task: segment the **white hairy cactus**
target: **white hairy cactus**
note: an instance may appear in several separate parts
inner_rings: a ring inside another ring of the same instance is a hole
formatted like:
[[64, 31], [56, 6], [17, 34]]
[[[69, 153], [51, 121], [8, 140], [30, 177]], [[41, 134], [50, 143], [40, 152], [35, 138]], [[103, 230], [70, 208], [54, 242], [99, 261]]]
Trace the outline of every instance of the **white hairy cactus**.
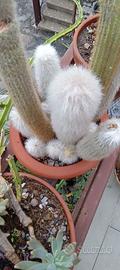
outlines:
[[[15, 107], [13, 107], [10, 113], [9, 119], [11, 124], [21, 133], [24, 137], [29, 138], [34, 136], [31, 130], [30, 130], [22, 119]], [[42, 108], [45, 113], [49, 116], [49, 111], [48, 106], [46, 102], [42, 102], [41, 105]]]
[[116, 148], [120, 147], [120, 119], [112, 118], [114, 119], [110, 119], [103, 123], [102, 122], [95, 131], [96, 132], [91, 132], [91, 131], [82, 139], [77, 143], [76, 148], [77, 153], [79, 157], [85, 160], [100, 160], [110, 155]]
[[46, 90], [50, 82], [56, 74], [60, 69], [60, 61], [59, 57], [55, 48], [49, 44], [45, 45], [39, 45], [35, 51], [34, 58], [34, 67], [35, 77], [37, 84], [38, 88], [38, 92], [42, 99], [43, 100], [47, 99], [46, 98]]
[[11, 124], [25, 137], [28, 138], [33, 136], [33, 134], [31, 130], [30, 130], [22, 119], [15, 107], [14, 106], [10, 113], [9, 119]]
[[46, 152], [47, 156], [48, 156], [53, 159], [57, 159], [63, 162], [63, 163], [70, 164], [75, 163], [78, 159], [78, 157], [76, 153], [76, 147], [73, 145], [66, 146], [60, 141], [56, 139], [55, 139], [51, 140], [51, 141], [47, 143], [46, 148]]
[[70, 145], [68, 144], [73, 144], [77, 143], [80, 138], [84, 136], [88, 129], [88, 126], [95, 116], [99, 108], [101, 102], [102, 96], [102, 88], [98, 78], [88, 70], [82, 67], [83, 66], [78, 67], [74, 66], [75, 67], [69, 67], [68, 69], [60, 71], [51, 82], [47, 90], [47, 103], [50, 111], [51, 119], [51, 123], [54, 130], [58, 139], [65, 144]]
[[25, 148], [30, 155], [36, 158], [41, 158], [45, 157], [46, 153], [46, 150], [45, 143], [35, 137], [34, 137], [27, 139], [25, 143]]

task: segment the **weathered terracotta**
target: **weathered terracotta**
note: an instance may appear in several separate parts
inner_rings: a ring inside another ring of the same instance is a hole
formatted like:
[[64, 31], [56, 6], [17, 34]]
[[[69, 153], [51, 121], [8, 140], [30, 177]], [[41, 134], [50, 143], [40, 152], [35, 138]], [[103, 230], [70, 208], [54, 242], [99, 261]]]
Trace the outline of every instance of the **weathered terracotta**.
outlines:
[[[87, 161], [83, 160], [74, 164], [66, 166], [57, 167], [53, 166], [49, 166], [45, 164], [44, 164], [30, 156], [25, 149], [22, 141], [20, 133], [12, 126], [10, 128], [10, 141], [13, 152], [17, 158], [20, 162], [22, 164], [27, 168], [34, 174], [48, 179], [70, 179], [74, 177], [79, 176], [83, 174], [89, 170], [96, 167], [99, 163], [99, 161]], [[101, 119], [101, 121], [105, 121], [108, 117], [105, 113]]]
[[93, 23], [97, 22], [100, 16], [98, 13], [97, 15], [91, 16], [90, 16], [79, 25], [79, 26], [75, 31], [73, 38], [73, 57], [76, 64], [81, 64], [85, 67], [88, 67], [88, 64], [81, 55], [78, 49], [78, 38], [83, 30], [89, 26]]
[[[70, 239], [71, 243], [74, 242], [76, 242], [75, 229], [73, 221], [72, 216], [64, 200], [60, 194], [59, 194], [53, 186], [49, 184], [45, 181], [37, 177], [27, 173], [20, 173], [21, 176], [26, 177], [31, 180], [33, 180], [39, 184], [43, 185], [43, 186], [51, 191], [56, 197], [64, 211], [66, 217], [69, 230], [70, 235]], [[9, 176], [12, 174], [10, 173], [5, 173], [4, 176]]]

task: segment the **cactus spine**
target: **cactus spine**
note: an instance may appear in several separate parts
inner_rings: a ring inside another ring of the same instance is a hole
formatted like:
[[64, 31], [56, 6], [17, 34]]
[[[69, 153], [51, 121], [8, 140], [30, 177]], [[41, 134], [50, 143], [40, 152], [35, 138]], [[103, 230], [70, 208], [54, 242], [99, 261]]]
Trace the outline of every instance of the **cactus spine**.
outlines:
[[10, 9], [6, 8], [6, 1], [2, 0], [0, 0], [0, 26], [1, 24], [0, 31], [0, 72], [7, 89], [20, 115], [30, 129], [38, 138], [44, 141], [48, 141], [54, 137], [54, 133], [47, 117], [43, 112], [41, 107], [41, 103], [33, 82], [31, 71], [26, 63], [22, 43], [19, 36], [20, 35], [18, 26], [15, 19], [13, 4], [12, 0], [7, 1], [9, 8]]
[[118, 68], [120, 65], [120, 27], [120, 1], [118, 0], [100, 0], [101, 14], [98, 26], [95, 44], [93, 51], [93, 52], [90, 63], [90, 68], [100, 77], [104, 87], [104, 97], [102, 102], [100, 111], [102, 112], [104, 107], [104, 111], [108, 106], [116, 92], [116, 88], [111, 87], [112, 82], [114, 78], [116, 75]]

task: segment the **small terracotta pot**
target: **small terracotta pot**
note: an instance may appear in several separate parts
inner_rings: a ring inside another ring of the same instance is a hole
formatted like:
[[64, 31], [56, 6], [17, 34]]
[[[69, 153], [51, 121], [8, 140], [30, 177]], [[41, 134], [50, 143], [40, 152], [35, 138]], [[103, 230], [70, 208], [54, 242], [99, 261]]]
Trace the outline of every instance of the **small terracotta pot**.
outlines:
[[74, 62], [77, 64], [81, 64], [85, 67], [88, 67], [88, 64], [81, 55], [78, 49], [78, 38], [83, 30], [88, 27], [93, 23], [96, 23], [98, 20], [100, 16], [98, 13], [97, 15], [91, 16], [90, 16], [79, 25], [79, 26], [75, 31], [73, 38], [73, 52]]
[[[69, 230], [70, 236], [70, 242], [73, 243], [71, 242], [76, 242], [75, 229], [73, 221], [72, 216], [65, 202], [62, 197], [56, 190], [56, 189], [45, 181], [37, 177], [27, 173], [20, 173], [21, 176], [26, 177], [31, 180], [33, 180], [39, 184], [43, 185], [45, 188], [46, 190], [46, 188], [50, 190], [55, 196], [59, 202], [64, 211], [64, 213], [66, 217]], [[5, 173], [4, 176], [10, 176], [13, 174], [9, 173]]]
[[[53, 166], [49, 166], [45, 164], [44, 164], [30, 156], [27, 151], [26, 151], [22, 141], [20, 133], [12, 126], [10, 126], [10, 141], [13, 152], [21, 164], [22, 164], [27, 168], [34, 174], [48, 179], [70, 179], [74, 177], [82, 175], [88, 171], [89, 170], [96, 167], [99, 163], [101, 161], [87, 161], [83, 160], [74, 164], [66, 166], [57, 167]], [[107, 120], [108, 119], [108, 115], [106, 114], [102, 116], [101, 119], [102, 122]]]

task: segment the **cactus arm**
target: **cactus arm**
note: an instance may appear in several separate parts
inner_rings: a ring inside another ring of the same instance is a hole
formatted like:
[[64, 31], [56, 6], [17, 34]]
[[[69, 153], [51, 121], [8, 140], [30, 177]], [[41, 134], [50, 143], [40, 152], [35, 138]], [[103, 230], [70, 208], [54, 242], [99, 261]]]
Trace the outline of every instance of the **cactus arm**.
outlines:
[[100, 0], [101, 14], [98, 24], [96, 39], [92, 55], [90, 62], [90, 68], [100, 77], [104, 87], [104, 92], [103, 90], [104, 96], [100, 111], [101, 110], [102, 110], [104, 106], [104, 100], [106, 104], [106, 109], [107, 107], [107, 98], [109, 95], [109, 102], [112, 101], [114, 94], [115, 96], [115, 91], [113, 94], [113, 89], [110, 87], [120, 64], [120, 28], [119, 23], [120, 25], [120, 1], [118, 0]]
[[[12, 99], [21, 117], [36, 136], [44, 141], [48, 141], [54, 137], [53, 131], [49, 121], [47, 117], [43, 112], [41, 107], [41, 103], [34, 84], [32, 79], [32, 75], [29, 67], [26, 63], [22, 46], [22, 43], [19, 37], [19, 29], [16, 23], [12, 22], [8, 23], [1, 21], [1, 17], [2, 11], [0, 11], [0, 23], [2, 23], [0, 29], [0, 70], [1, 76]], [[4, 0], [4, 6], [6, 4]], [[10, 0], [11, 3], [14, 2]]]
[[80, 158], [87, 160], [100, 160], [108, 156], [116, 149], [120, 147], [120, 120], [115, 118], [108, 120], [100, 125], [96, 130], [92, 132], [90, 130], [89, 133], [79, 141], [76, 147], [77, 153]]

